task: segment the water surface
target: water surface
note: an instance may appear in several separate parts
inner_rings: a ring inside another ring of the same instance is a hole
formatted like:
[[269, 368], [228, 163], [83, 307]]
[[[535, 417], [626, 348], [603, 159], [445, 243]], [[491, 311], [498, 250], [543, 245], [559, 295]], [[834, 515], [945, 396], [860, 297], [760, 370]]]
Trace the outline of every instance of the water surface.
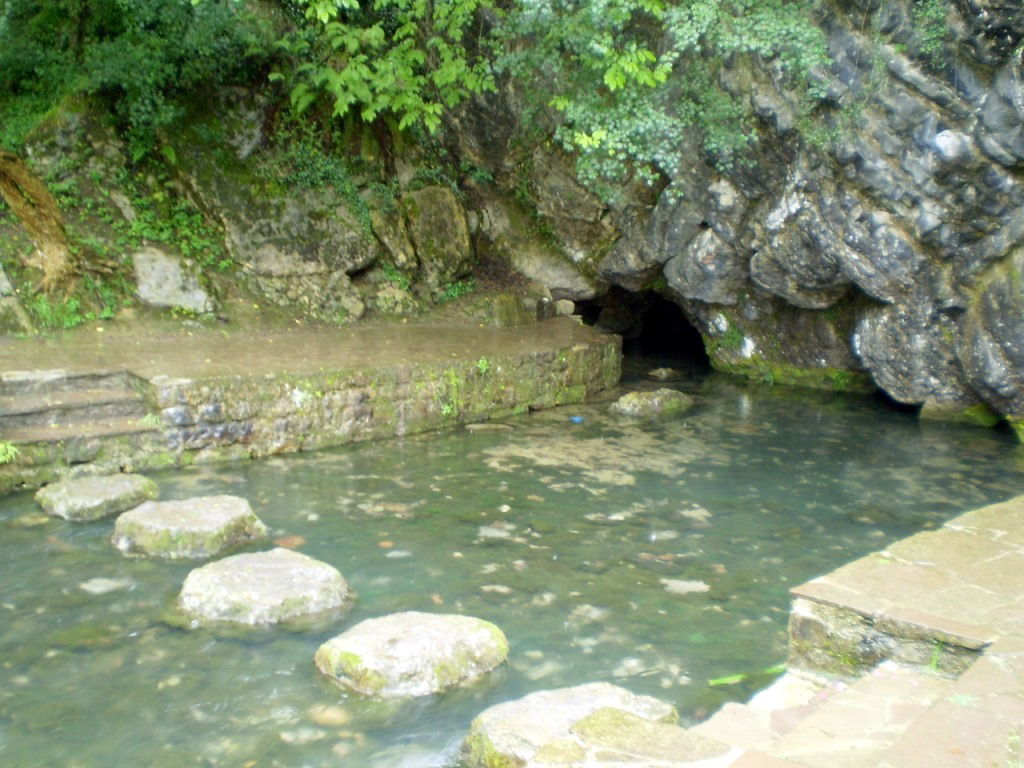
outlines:
[[[349, 616], [329, 626], [225, 632], [182, 630], [166, 619], [182, 580], [194, 564], [125, 559], [109, 546], [110, 520], [82, 525], [41, 519], [29, 493], [0, 499], [0, 764], [7, 766], [357, 766], [368, 768], [450, 766], [471, 718], [486, 706], [540, 689], [604, 679], [672, 702], [688, 722], [704, 717], [727, 700], [744, 700], [785, 659], [788, 588], [921, 529], [934, 527], [963, 510], [1017, 494], [1024, 488], [1024, 456], [1007, 433], [919, 422], [867, 398], [746, 386], [726, 377], [686, 375], [671, 384], [699, 396], [699, 406], [683, 420], [645, 425], [606, 416], [606, 403], [561, 409], [508, 421], [507, 431], [450, 433], [253, 462], [154, 474], [164, 500], [222, 493], [244, 495], [280, 542], [339, 567], [359, 596]], [[319, 677], [311, 661], [318, 644], [359, 620], [399, 610], [452, 611], [480, 616], [501, 625], [511, 641], [511, 663], [471, 690], [399, 705], [378, 705], [349, 696]], [[747, 678], [733, 686], [708, 684], [738, 674]]]

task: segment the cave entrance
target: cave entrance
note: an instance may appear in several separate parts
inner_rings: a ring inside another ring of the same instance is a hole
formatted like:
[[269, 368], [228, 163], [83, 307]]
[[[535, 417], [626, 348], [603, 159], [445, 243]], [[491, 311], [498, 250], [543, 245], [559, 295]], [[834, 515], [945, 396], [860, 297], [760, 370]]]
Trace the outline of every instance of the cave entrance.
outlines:
[[686, 317], [678, 305], [652, 291], [632, 292], [614, 286], [608, 293], [591, 301], [579, 302], [578, 306], [585, 322], [607, 332], [620, 334], [623, 338], [623, 379], [644, 377], [652, 369], [663, 367], [672, 368], [686, 375], [704, 374], [711, 370], [710, 363], [701, 335]]

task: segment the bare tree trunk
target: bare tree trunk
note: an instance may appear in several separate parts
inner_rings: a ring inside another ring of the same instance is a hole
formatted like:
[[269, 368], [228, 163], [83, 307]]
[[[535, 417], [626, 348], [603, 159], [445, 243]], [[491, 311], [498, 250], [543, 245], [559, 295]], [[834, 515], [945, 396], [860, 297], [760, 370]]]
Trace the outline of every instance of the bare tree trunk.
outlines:
[[0, 194], [21, 222], [36, 247], [35, 257], [27, 262], [43, 271], [43, 290], [52, 293], [65, 284], [73, 274], [73, 260], [63, 222], [63, 218], [55, 200], [43, 181], [37, 177], [17, 155], [0, 150]]

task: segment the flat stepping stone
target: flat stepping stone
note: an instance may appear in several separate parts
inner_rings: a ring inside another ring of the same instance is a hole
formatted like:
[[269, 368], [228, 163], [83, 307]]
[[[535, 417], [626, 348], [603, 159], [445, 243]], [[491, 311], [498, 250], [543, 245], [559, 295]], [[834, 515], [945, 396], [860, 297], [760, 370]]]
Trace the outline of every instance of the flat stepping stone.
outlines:
[[106, 476], [89, 476], [65, 480], [43, 487], [35, 494], [35, 498], [47, 514], [73, 521], [92, 521], [130, 509], [157, 497], [159, 488], [151, 479], [137, 474], [119, 474]]
[[327, 564], [292, 550], [277, 547], [271, 551], [233, 555], [190, 571], [184, 582], [178, 600], [178, 607], [196, 622], [231, 622], [250, 625], [269, 624], [339, 609], [345, 605], [350, 594], [347, 583], [338, 570]]
[[660, 388], [654, 391], [638, 391], [625, 394], [612, 404], [609, 409], [613, 414], [642, 418], [668, 418], [683, 414], [694, 406], [694, 399], [682, 392], [668, 388]]
[[245, 499], [227, 495], [218, 495], [178, 501], [147, 502], [119, 516], [116, 520], [111, 542], [122, 554], [159, 557], [172, 559], [211, 557], [236, 546], [265, 537], [267, 533], [266, 526], [258, 519]]
[[364, 621], [320, 646], [315, 655], [315, 664], [320, 671], [342, 685], [365, 695], [381, 698], [403, 698], [434, 694], [451, 687], [469, 685], [505, 661], [508, 654], [508, 642], [502, 631], [492, 623], [477, 618], [460, 615], [404, 612]]
[[652, 697], [637, 695], [623, 688], [606, 683], [591, 683], [574, 687], [541, 691], [488, 708], [474, 719], [462, 749], [462, 758], [468, 768], [489, 768], [506, 765], [527, 768], [556, 765], [565, 767], [633, 764], [666, 766], [685, 765], [684, 759], [695, 760], [698, 754], [708, 757], [728, 753], [728, 746], [691, 734], [675, 725], [678, 716], [673, 706]]

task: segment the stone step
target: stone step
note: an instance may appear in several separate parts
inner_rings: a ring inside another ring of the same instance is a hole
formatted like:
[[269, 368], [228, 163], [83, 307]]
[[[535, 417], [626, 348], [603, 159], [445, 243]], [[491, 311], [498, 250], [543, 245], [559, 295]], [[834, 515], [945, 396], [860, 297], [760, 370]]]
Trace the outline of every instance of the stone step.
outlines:
[[3, 439], [23, 446], [79, 440], [90, 440], [94, 438], [104, 438], [149, 433], [158, 434], [162, 431], [159, 426], [144, 423], [141, 418], [122, 418], [88, 422], [80, 422], [50, 426], [33, 426], [17, 428], [3, 432]]
[[892, 662], [885, 662], [847, 687], [814, 687], [810, 680], [804, 696], [792, 695], [793, 691], [768, 691], [746, 704], [728, 704], [707, 721], [691, 729], [701, 735], [793, 764], [813, 768], [875, 768], [883, 763], [884, 757], [917, 719], [925, 715], [934, 704], [948, 696], [955, 682], [925, 669], [902, 666]]
[[16, 397], [26, 395], [84, 390], [113, 389], [131, 389], [137, 378], [125, 370], [105, 370], [82, 373], [70, 373], [62, 369], [34, 370], [23, 371], [11, 370], [0, 372], [0, 397]]
[[814, 768], [874, 768], [880, 764], [883, 756], [919, 717], [952, 689], [953, 681], [926, 670], [900, 666], [891, 662], [885, 662], [842, 692], [828, 699], [797, 726], [782, 736], [766, 750], [771, 755]]
[[121, 388], [117, 389], [86, 389], [26, 394], [14, 396], [0, 396], [0, 434], [6, 435], [12, 431], [24, 428], [87, 422], [141, 418], [149, 411], [145, 402], [137, 392], [131, 389]]

